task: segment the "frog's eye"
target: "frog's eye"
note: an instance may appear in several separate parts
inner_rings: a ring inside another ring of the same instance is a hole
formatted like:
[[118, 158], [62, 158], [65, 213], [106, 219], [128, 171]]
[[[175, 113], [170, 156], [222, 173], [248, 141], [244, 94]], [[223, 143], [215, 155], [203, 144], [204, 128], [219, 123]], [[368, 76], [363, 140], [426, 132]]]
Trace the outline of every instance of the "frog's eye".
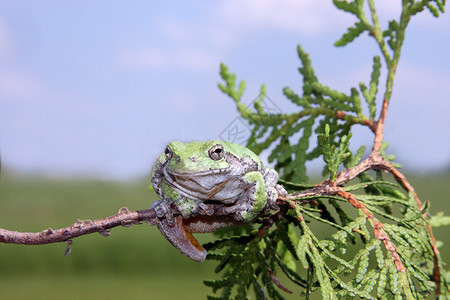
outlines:
[[165, 152], [164, 152], [167, 159], [170, 160], [172, 158], [173, 154], [172, 150], [168, 147], [166, 147]]
[[215, 145], [209, 149], [209, 155], [211, 159], [215, 160], [219, 160], [223, 158], [225, 153], [222, 145], [221, 144], [217, 144]]

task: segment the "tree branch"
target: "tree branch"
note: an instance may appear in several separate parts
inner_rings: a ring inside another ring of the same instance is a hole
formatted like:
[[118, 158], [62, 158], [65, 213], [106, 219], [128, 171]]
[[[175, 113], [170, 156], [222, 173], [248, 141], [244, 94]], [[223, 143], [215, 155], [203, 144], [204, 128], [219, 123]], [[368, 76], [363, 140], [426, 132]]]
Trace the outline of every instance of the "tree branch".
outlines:
[[5, 230], [0, 228], [0, 242], [5, 243], [32, 245], [39, 245], [60, 242], [65, 242], [80, 236], [97, 232], [108, 237], [110, 229], [119, 226], [130, 226], [134, 224], [139, 224], [144, 221], [151, 225], [155, 225], [158, 221], [154, 209], [149, 209], [131, 212], [126, 208], [122, 206], [118, 214], [101, 219], [90, 221], [83, 221], [79, 220], [72, 225], [65, 228], [54, 230], [50, 228], [41, 232], [21, 232]]
[[374, 146], [373, 144], [372, 153], [376, 152], [375, 153], [375, 155], [379, 155], [379, 153], [384, 136], [384, 128], [387, 111], [389, 104], [388, 99], [384, 98], [382, 106], [382, 110], [381, 110], [379, 118], [376, 124], [375, 131]]
[[[436, 292], [439, 296], [440, 292], [440, 273], [438, 257], [439, 257], [439, 251], [437, 247], [436, 240], [432, 231], [432, 228], [430, 224], [427, 224], [427, 228], [430, 236], [431, 241], [431, 245], [433, 252], [433, 264], [434, 262], [433, 278], [436, 284]], [[413, 194], [415, 200], [418, 208], [421, 212], [423, 210], [423, 206], [414, 188], [408, 181], [404, 175], [397, 169], [388, 162], [389, 170], [393, 175], [397, 181], [402, 185], [405, 190]], [[427, 220], [429, 219], [427, 214], [425, 212], [423, 217]]]
[[383, 224], [377, 220], [373, 214], [367, 210], [366, 206], [362, 203], [352, 194], [346, 191], [342, 188], [338, 186], [338, 195], [348, 200], [350, 204], [354, 207], [363, 211], [367, 218], [370, 222], [372, 226], [374, 231], [374, 235], [378, 240], [382, 241], [386, 249], [390, 252], [396, 266], [397, 271], [402, 273], [406, 272], [406, 268], [404, 266], [402, 262], [395, 246], [391, 241], [389, 237], [383, 229]]

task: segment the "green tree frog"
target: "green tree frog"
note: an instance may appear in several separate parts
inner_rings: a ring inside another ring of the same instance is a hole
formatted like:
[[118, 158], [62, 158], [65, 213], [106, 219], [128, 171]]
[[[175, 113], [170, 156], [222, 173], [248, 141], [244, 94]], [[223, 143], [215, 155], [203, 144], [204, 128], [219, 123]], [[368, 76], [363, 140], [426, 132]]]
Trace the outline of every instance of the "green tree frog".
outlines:
[[[206, 256], [206, 250], [197, 242], [191, 233], [212, 232], [223, 227], [250, 222], [263, 213], [273, 209], [278, 209], [275, 203], [279, 194], [286, 194], [284, 188], [277, 184], [279, 176], [276, 171], [263, 165], [259, 157], [249, 149], [236, 143], [212, 140], [210, 141], [185, 143], [177, 141], [170, 142], [164, 151], [155, 162], [152, 169], [152, 184], [155, 191], [161, 199], [156, 201], [151, 204], [159, 219], [158, 228], [167, 239], [185, 255], [196, 261], [203, 261]], [[179, 211], [179, 215], [173, 215], [173, 210]]]

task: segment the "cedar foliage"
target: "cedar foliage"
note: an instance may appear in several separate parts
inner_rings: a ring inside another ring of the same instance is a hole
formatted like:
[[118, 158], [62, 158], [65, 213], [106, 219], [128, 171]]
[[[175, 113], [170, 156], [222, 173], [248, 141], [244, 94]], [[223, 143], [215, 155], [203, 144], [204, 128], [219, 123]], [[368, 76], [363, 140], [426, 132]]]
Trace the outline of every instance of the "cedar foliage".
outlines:
[[[218, 240], [205, 245], [209, 252], [208, 259], [217, 261], [216, 273], [222, 273], [222, 278], [204, 282], [215, 292], [208, 299], [246, 299], [251, 296], [257, 299], [282, 299], [290, 292], [308, 298], [314, 293], [320, 294], [323, 299], [347, 298], [390, 299], [422, 299], [434, 293], [449, 296], [449, 288], [443, 263], [433, 249], [434, 240], [429, 225], [440, 226], [448, 223], [448, 217], [439, 214], [428, 221], [426, 214], [428, 203], [423, 207], [415, 200], [414, 193], [375, 167], [368, 171], [360, 172], [351, 182], [345, 182], [339, 194], [300, 194], [314, 187], [304, 184], [307, 180], [306, 162], [322, 156], [325, 163], [324, 174], [329, 176], [328, 183], [334, 183], [340, 169], [348, 170], [361, 163], [366, 148], [362, 145], [354, 154], [348, 149], [353, 125], [367, 126], [376, 134], [377, 118], [377, 103], [383, 100], [388, 104], [391, 98], [393, 83], [408, 23], [413, 16], [427, 9], [436, 17], [444, 10], [445, 0], [423, 1], [403, 0], [401, 14], [398, 20], [391, 20], [383, 30], [379, 23], [374, 0], [334, 1], [337, 8], [355, 16], [357, 21], [334, 45], [338, 47], [345, 46], [365, 32], [377, 43], [381, 56], [375, 56], [369, 81], [351, 89], [348, 94], [322, 84], [315, 74], [309, 55], [299, 45], [297, 50], [301, 65], [299, 71], [303, 79], [303, 89], [301, 94], [287, 87], [283, 91], [287, 99], [299, 107], [298, 111], [285, 114], [271, 114], [265, 111], [262, 104], [265, 94], [265, 86], [261, 86], [261, 96], [251, 109], [241, 102], [245, 87], [245, 81], [237, 82], [236, 77], [223, 63], [219, 71], [224, 83], [219, 84], [219, 89], [234, 100], [241, 117], [247, 121], [252, 130], [247, 146], [257, 153], [270, 149], [269, 161], [274, 163], [282, 178], [281, 182], [293, 197], [286, 198], [275, 215], [258, 220], [256, 224], [220, 231]], [[393, 161], [395, 157], [385, 153], [389, 143], [383, 140], [378, 154], [394, 167], [399, 167]], [[387, 244], [376, 232], [380, 226], [391, 244]], [[381, 67], [387, 69], [386, 78], [380, 78]], [[404, 266], [403, 272], [398, 264]]]

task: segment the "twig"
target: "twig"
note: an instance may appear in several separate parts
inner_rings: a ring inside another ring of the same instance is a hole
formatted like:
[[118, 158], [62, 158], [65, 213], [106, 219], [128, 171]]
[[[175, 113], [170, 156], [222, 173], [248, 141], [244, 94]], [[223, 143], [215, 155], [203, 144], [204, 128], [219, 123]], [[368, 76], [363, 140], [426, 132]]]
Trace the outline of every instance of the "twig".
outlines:
[[374, 229], [374, 236], [385, 244], [385, 248], [391, 253], [398, 272], [406, 272], [406, 269], [401, 261], [399, 254], [397, 252], [396, 248], [382, 228], [383, 224], [376, 219], [373, 214], [368, 211], [364, 204], [359, 201], [350, 193], [345, 191], [340, 185], [345, 183], [354, 178], [364, 171], [371, 169], [388, 169], [387, 162], [379, 156], [371, 155], [368, 158], [353, 168], [350, 168], [343, 171], [338, 175], [335, 182], [326, 181], [311, 190], [293, 194], [290, 194], [285, 197], [279, 197], [283, 200], [289, 200], [306, 197], [315, 196], [319, 197], [322, 195], [338, 195], [348, 200], [351, 205], [357, 209], [361, 209], [369, 220], [370, 220]]
[[354, 195], [346, 191], [342, 187], [338, 187], [338, 195], [348, 200], [350, 204], [354, 207], [363, 211], [367, 218], [371, 221], [374, 231], [374, 235], [378, 240], [382, 241], [385, 246], [386, 250], [390, 252], [393, 258], [397, 271], [402, 273], [406, 272], [406, 269], [401, 261], [400, 257], [394, 244], [390, 240], [390, 239], [383, 229], [383, 224], [377, 220], [372, 213], [368, 211], [364, 204], [359, 201]]
[[[429, 233], [431, 241], [431, 245], [433, 252], [433, 261], [434, 265], [433, 274], [433, 278], [436, 284], [436, 292], [439, 296], [440, 292], [440, 274], [439, 263], [438, 258], [440, 253], [437, 247], [436, 240], [432, 231], [432, 228], [430, 224], [427, 224], [427, 229]], [[402, 173], [388, 162], [386, 163], [389, 168], [389, 172], [391, 172], [395, 178], [402, 186], [405, 190], [413, 194], [418, 209], [421, 211], [423, 210], [423, 206], [417, 194], [417, 193], [413, 187]], [[427, 220], [429, 219], [427, 214], [424, 212], [423, 217]]]
[[372, 153], [374, 153], [378, 156], [384, 136], [383, 130], [384, 130], [385, 121], [389, 104], [388, 99], [384, 98], [381, 112], [378, 120], [376, 124], [375, 134], [374, 143], [372, 150]]

